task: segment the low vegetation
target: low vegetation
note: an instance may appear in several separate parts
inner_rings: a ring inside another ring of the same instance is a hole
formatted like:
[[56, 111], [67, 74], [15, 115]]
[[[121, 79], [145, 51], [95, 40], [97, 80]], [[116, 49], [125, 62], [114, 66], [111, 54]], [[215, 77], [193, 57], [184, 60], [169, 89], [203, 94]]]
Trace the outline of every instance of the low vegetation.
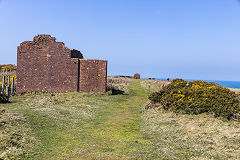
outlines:
[[178, 112], [190, 114], [213, 113], [216, 117], [221, 116], [229, 119], [235, 115], [240, 114], [239, 96], [235, 93], [224, 87], [212, 83], [201, 81], [196, 81], [188, 82], [181, 79], [176, 79], [171, 82], [173, 83], [163, 87], [160, 91], [152, 93], [149, 97], [150, 101], [155, 104], [158, 103], [162, 105], [163, 109]]
[[[108, 83], [116, 89], [124, 91], [124, 94], [116, 95], [112, 95], [97, 93], [66, 93], [62, 94], [34, 93], [29, 93], [22, 95], [17, 95], [10, 98], [11, 103], [0, 104], [1, 112], [0, 141], [0, 159], [54, 159], [58, 160], [63, 159], [240, 159], [240, 121], [215, 118], [211, 115], [203, 114], [194, 115], [180, 114], [158, 108], [145, 109], [148, 99], [148, 94], [154, 91], [158, 91], [166, 85], [164, 81], [121, 79], [110, 77]], [[152, 83], [156, 87], [151, 87]]]
[[108, 77], [107, 80], [107, 88], [108, 94], [121, 93], [123, 94], [124, 92], [128, 92], [128, 86], [131, 82], [133, 80], [132, 78], [124, 77], [117, 77], [111, 76], [113, 77]]
[[142, 80], [141, 82], [141, 86], [147, 89], [149, 93], [150, 92], [157, 92], [163, 89], [164, 86], [166, 86], [172, 82], [165, 80], [159, 80], [145, 79], [147, 80]]
[[10, 113], [1, 107], [0, 108], [0, 159], [21, 159], [26, 156], [33, 153], [30, 152], [30, 150], [33, 146], [36, 141], [26, 119], [21, 114], [15, 113]]
[[9, 65], [0, 65], [0, 72], [12, 71], [16, 71], [17, 67], [11, 64], [7, 64]]
[[214, 116], [206, 114], [193, 115], [183, 114], [179, 114], [161, 109], [157, 108], [152, 108], [144, 111], [142, 118], [144, 123], [143, 128], [143, 132], [147, 133], [149, 140], [150, 138], [155, 149], [152, 154], [156, 155], [155, 159], [185, 159], [208, 160], [212, 159], [225, 160], [225, 159], [232, 160], [236, 160], [240, 159], [240, 122], [231, 120], [231, 121], [226, 120], [214, 117]]

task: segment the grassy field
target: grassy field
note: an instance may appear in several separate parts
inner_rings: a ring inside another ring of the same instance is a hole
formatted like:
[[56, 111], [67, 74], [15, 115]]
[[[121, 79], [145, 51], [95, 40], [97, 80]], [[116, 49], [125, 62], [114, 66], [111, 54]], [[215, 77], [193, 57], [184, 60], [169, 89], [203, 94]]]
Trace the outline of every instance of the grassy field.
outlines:
[[153, 109], [144, 110], [149, 92], [160, 88], [167, 83], [163, 81], [141, 80], [126, 80], [117, 81], [126, 92], [122, 95], [93, 94], [79, 93], [53, 94], [28, 94], [11, 97], [12, 103], [4, 104], [0, 104], [0, 160], [2, 156], [9, 159], [106, 159], [240, 159], [240, 122], [214, 118], [210, 115], [179, 115], [161, 110]]

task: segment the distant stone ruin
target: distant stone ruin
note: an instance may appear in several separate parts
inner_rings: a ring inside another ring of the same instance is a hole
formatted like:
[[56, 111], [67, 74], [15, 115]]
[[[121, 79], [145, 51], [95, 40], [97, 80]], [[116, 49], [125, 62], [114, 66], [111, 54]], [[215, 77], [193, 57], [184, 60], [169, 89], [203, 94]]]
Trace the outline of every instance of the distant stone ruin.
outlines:
[[22, 43], [18, 46], [17, 57], [17, 82], [16, 91], [19, 93], [26, 92], [39, 91], [53, 93], [59, 93], [79, 91], [80, 92], [106, 92], [107, 76], [107, 61], [103, 60], [83, 59], [83, 56], [81, 52], [75, 49], [71, 50], [66, 47], [63, 42], [56, 42], [56, 38], [52, 37], [49, 35], [39, 35], [34, 37], [33, 41], [26, 41]]
[[140, 75], [141, 74], [137, 73], [133, 75], [135, 76], [132, 78], [136, 79], [140, 79]]

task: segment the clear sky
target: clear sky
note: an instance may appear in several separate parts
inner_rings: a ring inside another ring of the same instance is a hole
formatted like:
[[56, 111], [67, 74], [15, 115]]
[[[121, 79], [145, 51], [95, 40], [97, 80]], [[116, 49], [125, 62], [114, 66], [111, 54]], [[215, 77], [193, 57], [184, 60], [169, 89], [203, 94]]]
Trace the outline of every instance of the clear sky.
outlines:
[[16, 55], [17, 47], [21, 42], [32, 39], [36, 34], [50, 34], [58, 39], [56, 41], [63, 41], [68, 48], [80, 50], [83, 54], [85, 58], [94, 59], [103, 59], [108, 60], [108, 75], [132, 75], [137, 72], [143, 77], [176, 78], [213, 80], [229, 80], [240, 81], [240, 0], [0, 0], [0, 64], [16, 64], [17, 60]]

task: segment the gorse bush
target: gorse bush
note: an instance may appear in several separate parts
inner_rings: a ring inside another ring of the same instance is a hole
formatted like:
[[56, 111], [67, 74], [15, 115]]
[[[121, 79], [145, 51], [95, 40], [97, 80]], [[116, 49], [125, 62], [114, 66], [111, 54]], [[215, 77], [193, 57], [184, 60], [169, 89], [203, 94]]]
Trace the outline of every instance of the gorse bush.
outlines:
[[170, 110], [176, 112], [191, 114], [198, 114], [206, 112], [212, 113], [216, 116], [221, 116], [230, 119], [233, 115], [240, 114], [239, 95], [236, 94], [228, 89], [221, 86], [215, 85], [217, 84], [201, 81], [196, 81], [188, 82], [181, 79], [174, 79], [172, 83], [164, 87], [161, 91], [152, 93], [149, 97], [149, 100], [154, 104], [158, 103], [162, 105], [165, 110]]
[[[16, 74], [17, 66], [15, 66], [11, 64], [8, 65], [0, 65], [0, 83], [0, 87], [3, 86], [3, 77], [4, 79], [4, 86], [6, 87], [7, 85], [12, 86], [13, 81], [13, 77], [15, 82], [17, 77], [16, 78]], [[8, 77], [9, 79], [9, 85], [8, 82]], [[2, 75], [1, 74], [4, 74], [4, 76]]]
[[6, 71], [15, 71], [17, 68], [18, 67], [11, 64], [7, 65], [0, 65], [0, 70], [1, 72]]

